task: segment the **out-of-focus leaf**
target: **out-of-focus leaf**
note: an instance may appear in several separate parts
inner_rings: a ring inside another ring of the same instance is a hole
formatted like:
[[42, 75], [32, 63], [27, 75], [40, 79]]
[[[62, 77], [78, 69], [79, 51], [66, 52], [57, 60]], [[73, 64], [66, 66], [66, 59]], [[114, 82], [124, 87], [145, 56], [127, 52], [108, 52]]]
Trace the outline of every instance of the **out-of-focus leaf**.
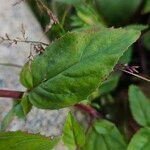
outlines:
[[17, 104], [14, 108], [15, 115], [19, 118], [20, 118], [24, 119], [25, 117], [25, 115], [23, 111], [23, 108], [20, 102], [19, 104]]
[[142, 37], [143, 44], [146, 49], [149, 50], [150, 50], [150, 32], [146, 32], [148, 33], [145, 33]]
[[77, 32], [67, 33], [66, 35], [52, 43], [51, 45], [46, 48], [43, 54], [37, 56], [33, 61], [30, 67], [33, 81], [33, 85], [32, 89], [28, 92], [28, 96], [31, 103], [37, 107], [42, 108], [58, 109], [72, 105], [86, 99], [93, 91], [102, 84], [105, 79], [112, 71], [119, 59], [129, 46], [137, 40], [140, 34], [140, 32], [134, 30], [114, 29], [105, 29], [101, 31]]
[[67, 117], [66, 122], [63, 129], [63, 136], [62, 138], [65, 145], [69, 147], [69, 150], [73, 150], [77, 147], [79, 148], [84, 145], [85, 139], [85, 135], [84, 131], [77, 121], [71, 113], [69, 113]]
[[129, 97], [130, 107], [132, 114], [134, 118], [137, 122], [139, 124], [142, 126], [150, 126], [150, 102], [148, 98], [146, 97], [145, 96], [140, 90], [139, 88], [133, 85], [131, 87], [130, 85], [129, 92]]
[[150, 11], [150, 0], [146, 0], [146, 2], [142, 13], [145, 14], [145, 13], [149, 13]]
[[83, 146], [82, 150], [114, 150], [126, 150], [126, 145], [125, 141], [124, 141], [122, 136], [119, 131], [114, 124], [110, 122], [105, 120], [100, 120], [102, 121], [97, 121], [89, 131], [86, 137], [86, 141], [84, 147]]
[[16, 131], [18, 132], [0, 132], [0, 149], [3, 150], [49, 150], [53, 149], [54, 146], [58, 143], [58, 139], [52, 140], [50, 139], [37, 134], [30, 134], [22, 132], [18, 131], [20, 132]]
[[119, 25], [123, 23], [132, 17], [141, 3], [143, 1], [141, 0], [131, 0], [133, 1], [129, 0], [95, 0], [96, 4], [97, 7], [99, 12], [100, 12], [101, 16], [103, 16], [104, 20], [108, 22], [108, 24], [113, 25]]
[[127, 150], [149, 150], [150, 148], [150, 128], [146, 127], [141, 129], [132, 137], [131, 142], [130, 142], [128, 147]]
[[105, 82], [104, 80], [104, 83], [100, 86], [99, 91], [100, 95], [103, 95], [108, 93], [114, 90], [117, 86], [120, 76], [120, 74], [113, 74], [111, 75], [110, 76]]
[[1, 127], [0, 131], [5, 131], [13, 119], [13, 118], [15, 115], [14, 108], [12, 108], [6, 115], [2, 121], [1, 123]]

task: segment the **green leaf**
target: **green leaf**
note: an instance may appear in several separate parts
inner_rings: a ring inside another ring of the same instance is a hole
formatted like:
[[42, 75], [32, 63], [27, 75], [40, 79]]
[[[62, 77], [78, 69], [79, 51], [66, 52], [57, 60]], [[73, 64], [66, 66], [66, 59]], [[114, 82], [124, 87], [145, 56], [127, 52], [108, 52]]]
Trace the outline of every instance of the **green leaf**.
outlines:
[[100, 87], [99, 89], [100, 95], [103, 95], [108, 93], [114, 90], [117, 86], [119, 81], [120, 75], [121, 74], [116, 73], [118, 74], [114, 74], [110, 75], [110, 77], [105, 81], [104, 82]]
[[27, 96], [26, 95], [22, 97], [24, 98], [21, 99], [21, 105], [23, 109], [24, 114], [27, 115], [30, 110], [31, 110], [32, 106], [32, 105], [29, 100]]
[[146, 0], [146, 2], [143, 10], [143, 14], [148, 13], [150, 12], [150, 0]]
[[71, 113], [69, 113], [67, 117], [66, 122], [63, 129], [63, 135], [62, 139], [65, 145], [69, 147], [69, 150], [73, 150], [77, 147], [79, 148], [84, 145], [85, 139], [85, 135], [84, 131], [77, 121]]
[[132, 137], [131, 142], [130, 142], [128, 147], [127, 150], [150, 150], [150, 128], [146, 127], [141, 129]]
[[150, 32], [145, 33], [142, 37], [142, 41], [144, 46], [147, 50], [150, 50]]
[[14, 108], [12, 108], [6, 115], [2, 121], [1, 123], [1, 127], [0, 131], [5, 131], [13, 119], [13, 118], [15, 115]]
[[40, 136], [41, 135], [35, 134], [30, 134], [18, 131], [16, 132], [0, 132], [0, 149], [3, 150], [50, 150], [58, 143], [58, 139], [52, 140], [48, 138]]
[[131, 87], [130, 85], [129, 92], [129, 98], [130, 108], [133, 116], [137, 123], [141, 125], [142, 126], [150, 126], [150, 102], [148, 98], [146, 97], [145, 96], [140, 90], [139, 88], [133, 85]]
[[142, 0], [95, 0], [97, 8], [98, 8], [98, 12], [99, 11], [101, 16], [103, 16], [104, 20], [108, 22], [108, 24], [113, 25], [118, 25], [122, 24], [126, 21], [130, 19], [134, 14], [139, 6], [141, 4]]
[[82, 150], [114, 150], [126, 150], [126, 143], [124, 141], [122, 136], [118, 130], [113, 123], [110, 122], [105, 120], [100, 120], [102, 121], [97, 121], [89, 131], [86, 137], [86, 141], [84, 146]]
[[114, 29], [105, 29], [101, 31], [93, 31], [91, 30], [87, 32], [76, 32], [68, 33], [64, 36], [54, 42], [44, 50], [46, 51], [42, 54], [37, 56], [33, 61], [30, 67], [33, 81], [33, 88], [29, 91], [28, 96], [29, 99], [32, 104], [37, 107], [46, 109], [57, 109], [73, 105], [81, 101], [86, 99], [96, 88], [100, 86], [108, 75], [112, 72], [114, 67], [120, 58], [130, 45], [131, 45], [139, 38], [140, 32], [134, 30]]

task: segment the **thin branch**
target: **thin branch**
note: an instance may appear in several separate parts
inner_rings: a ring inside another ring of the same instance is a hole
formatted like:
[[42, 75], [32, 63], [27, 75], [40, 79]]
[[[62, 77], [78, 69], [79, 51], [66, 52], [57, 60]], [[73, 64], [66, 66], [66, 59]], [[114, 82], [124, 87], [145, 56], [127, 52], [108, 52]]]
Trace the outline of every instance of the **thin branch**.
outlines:
[[17, 44], [18, 42], [23, 43], [36, 44], [40, 44], [46, 46], [50, 45], [47, 43], [42, 42], [38, 41], [36, 41], [32, 40], [34, 41], [30, 40], [17, 39], [13, 39], [8, 36], [8, 34], [6, 34], [6, 37], [4, 37], [0, 36], [1, 41], [0, 42], [0, 43], [4, 42], [4, 41], [12, 43], [11, 44], [15, 43], [13, 44]]
[[150, 82], [150, 79], [148, 79], [144, 77], [134, 73], [130, 72], [126, 70], [120, 69], [122, 71], [129, 74], [141, 79], [145, 81]]
[[14, 98], [17, 99], [21, 98], [24, 92], [20, 91], [16, 91], [6, 90], [0, 90], [0, 97], [10, 98]]

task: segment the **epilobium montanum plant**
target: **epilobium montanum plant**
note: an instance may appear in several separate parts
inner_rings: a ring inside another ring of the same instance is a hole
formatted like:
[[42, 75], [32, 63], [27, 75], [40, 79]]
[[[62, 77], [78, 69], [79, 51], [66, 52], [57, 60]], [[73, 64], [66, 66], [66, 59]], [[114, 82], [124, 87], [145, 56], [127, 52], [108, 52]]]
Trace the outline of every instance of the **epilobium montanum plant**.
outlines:
[[[70, 150], [150, 150], [150, 100], [141, 90], [146, 91], [150, 90], [149, 81], [149, 65], [148, 56], [150, 48], [150, 33], [149, 29], [150, 7], [150, 0], [122, 0], [118, 1], [106, 0], [35, 0], [17, 1], [12, 7], [26, 2], [34, 12], [42, 27], [45, 34], [49, 37], [50, 43], [45, 43], [41, 41], [30, 41], [26, 36], [24, 26], [22, 25], [22, 32], [23, 38], [10, 38], [9, 34], [0, 37], [1, 43], [7, 42], [11, 44], [16, 44], [19, 42], [25, 42], [33, 46], [34, 53], [31, 51], [29, 56], [20, 73], [20, 83], [27, 89], [24, 91], [4, 90], [0, 89], [0, 97], [8, 97], [13, 99], [14, 103], [12, 108], [4, 118], [1, 124], [0, 141], [0, 150], [50, 150], [55, 148], [59, 141], [63, 142], [66, 147]], [[56, 110], [67, 107], [74, 108], [83, 112], [83, 115], [88, 115], [87, 119], [80, 123], [73, 112], [69, 112], [60, 136], [54, 138], [50, 137], [44, 137], [38, 134], [33, 134], [19, 131], [13, 132], [5, 131], [15, 115], [24, 119], [32, 108], [32, 106], [42, 109]], [[8, 64], [14, 68], [15, 65]]]

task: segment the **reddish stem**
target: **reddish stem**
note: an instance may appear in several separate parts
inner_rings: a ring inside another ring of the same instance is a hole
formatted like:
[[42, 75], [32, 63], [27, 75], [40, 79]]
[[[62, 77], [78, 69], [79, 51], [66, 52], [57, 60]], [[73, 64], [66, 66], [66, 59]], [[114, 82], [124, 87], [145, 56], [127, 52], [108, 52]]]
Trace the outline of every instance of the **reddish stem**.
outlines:
[[95, 118], [99, 117], [100, 114], [93, 108], [91, 106], [82, 104], [75, 104], [74, 106], [77, 108], [86, 112], [89, 113], [90, 116]]
[[[25, 92], [20, 91], [16, 91], [6, 90], [1, 90], [0, 88], [0, 97], [13, 98], [17, 99], [21, 98], [24, 93]], [[91, 116], [89, 117], [96, 118], [100, 116], [99, 114], [95, 109], [88, 105], [80, 104], [75, 104], [74, 106], [77, 108], [86, 112]]]
[[12, 98], [16, 98], [17, 99], [21, 98], [24, 92], [18, 91], [4, 90], [0, 90], [0, 97]]

